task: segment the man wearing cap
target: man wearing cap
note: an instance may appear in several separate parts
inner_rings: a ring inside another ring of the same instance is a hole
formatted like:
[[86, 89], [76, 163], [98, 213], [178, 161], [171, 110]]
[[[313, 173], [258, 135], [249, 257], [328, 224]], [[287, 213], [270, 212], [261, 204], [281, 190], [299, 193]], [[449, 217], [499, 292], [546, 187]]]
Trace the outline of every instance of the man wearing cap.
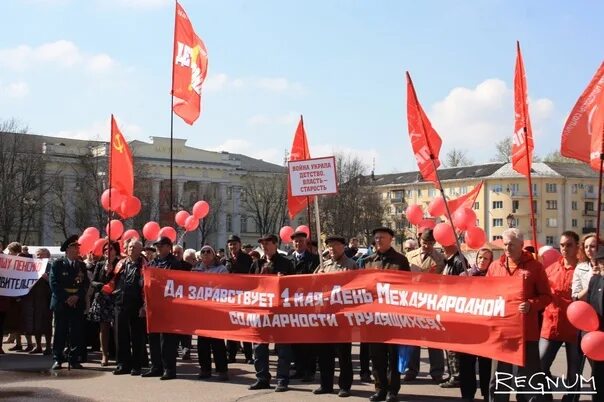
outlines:
[[[249, 274], [252, 264], [252, 258], [241, 250], [241, 239], [236, 235], [231, 235], [227, 241], [227, 245], [229, 252], [224, 264], [229, 273], [240, 274]], [[228, 340], [227, 342], [228, 358], [228, 363], [236, 363], [236, 355], [240, 346], [240, 342]], [[244, 342], [243, 347], [246, 363], [253, 364], [253, 356], [252, 345], [248, 342]]]
[[[176, 364], [178, 335], [167, 333], [149, 333], [149, 342], [151, 354], [151, 366], [150, 370], [142, 374], [142, 377], [160, 377], [161, 380], [168, 380], [176, 378]], [[180, 262], [176, 258], [172, 253], [172, 241], [166, 237], [162, 237], [154, 243], [157, 251], [157, 256], [147, 265], [151, 268], [174, 270], [186, 270], [186, 267]]]
[[[320, 261], [319, 256], [311, 252], [308, 248], [309, 244], [306, 233], [301, 231], [296, 231], [291, 235], [292, 243], [294, 248], [289, 256], [293, 263], [296, 274], [312, 274], [319, 265]], [[316, 352], [313, 344], [292, 344], [292, 351], [296, 370], [291, 379], [300, 379], [304, 382], [312, 382], [314, 378], [316, 370]]]
[[79, 258], [80, 252], [77, 235], [73, 235], [64, 242], [59, 250], [66, 254], [51, 265], [49, 282], [52, 293], [50, 307], [54, 312], [55, 320], [55, 335], [53, 339], [53, 370], [62, 369], [62, 364], [65, 360], [64, 351], [67, 339], [69, 339], [69, 362], [71, 367], [78, 369], [83, 367], [77, 359], [82, 355], [83, 344], [82, 331], [84, 320], [84, 312], [86, 305], [86, 293], [89, 286], [89, 280], [86, 273], [86, 266]]
[[[434, 248], [436, 242], [433, 233], [433, 229], [425, 229], [420, 236], [420, 247], [414, 250], [409, 251], [406, 255], [409, 260], [411, 271], [416, 272], [422, 272], [440, 274], [444, 271], [445, 261], [444, 257], [439, 251]], [[428, 348], [430, 367], [430, 375], [436, 383], [442, 383], [443, 379], [445, 362], [442, 349]], [[407, 367], [403, 380], [406, 381], [411, 381], [415, 379], [419, 373], [421, 348], [417, 346], [410, 346], [411, 350]]]
[[[319, 358], [320, 380], [320, 387], [313, 391], [314, 394], [325, 394], [333, 392], [333, 388], [335, 365], [335, 357], [338, 357], [340, 372], [338, 385], [339, 387], [338, 397], [349, 397], [353, 378], [353, 373], [351, 353], [352, 343], [339, 343], [337, 344], [329, 343], [317, 345]], [[315, 271], [316, 274], [354, 270], [358, 268], [355, 261], [348, 257], [345, 253], [346, 242], [344, 238], [339, 236], [329, 236], [326, 240], [327, 247], [329, 252], [330, 259], [325, 261]]]
[[[261, 244], [264, 253], [263, 257], [253, 263], [252, 268], [252, 272], [256, 274], [277, 275], [290, 275], [294, 273], [294, 269], [292, 261], [277, 252], [278, 237], [272, 234], [266, 234], [257, 241]], [[269, 389], [271, 377], [269, 370], [269, 345], [265, 343], [254, 344], [254, 363], [257, 379], [253, 384], [248, 387], [252, 390]], [[274, 392], [281, 392], [288, 391], [289, 377], [289, 368], [291, 361], [291, 346], [288, 344], [276, 344], [278, 357], [277, 366], [277, 386]]]
[[[394, 345], [375, 343], [368, 345], [373, 366], [373, 376], [375, 380], [375, 387], [376, 393], [370, 397], [370, 401], [379, 401], [396, 402], [398, 393], [400, 389], [400, 374], [398, 371], [398, 347]], [[380, 227], [373, 230], [372, 234], [374, 238], [376, 249], [376, 253], [367, 258], [365, 265], [365, 269], [384, 269], [410, 271], [409, 262], [406, 257], [392, 248], [392, 243], [394, 236], [393, 230], [387, 227]]]

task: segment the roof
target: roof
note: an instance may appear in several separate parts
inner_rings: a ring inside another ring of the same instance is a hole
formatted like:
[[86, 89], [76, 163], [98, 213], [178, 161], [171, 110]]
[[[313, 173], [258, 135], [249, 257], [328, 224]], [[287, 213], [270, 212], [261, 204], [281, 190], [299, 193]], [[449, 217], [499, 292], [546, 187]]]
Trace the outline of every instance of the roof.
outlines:
[[256, 159], [242, 154], [229, 154], [234, 156], [241, 161], [241, 169], [243, 170], [255, 172], [285, 173], [287, 173], [286, 168], [282, 166], [267, 162], [260, 159]]
[[560, 175], [564, 177], [571, 178], [598, 178], [598, 173], [585, 163], [559, 162], [545, 162], [550, 168]]
[[[484, 178], [490, 176], [502, 167], [506, 163], [489, 163], [487, 164], [438, 169], [438, 172], [440, 180], [445, 181], [459, 179], [478, 178]], [[374, 185], [408, 184], [426, 182], [421, 176], [418, 171], [413, 171], [411, 172], [406, 172], [381, 175], [375, 175]]]

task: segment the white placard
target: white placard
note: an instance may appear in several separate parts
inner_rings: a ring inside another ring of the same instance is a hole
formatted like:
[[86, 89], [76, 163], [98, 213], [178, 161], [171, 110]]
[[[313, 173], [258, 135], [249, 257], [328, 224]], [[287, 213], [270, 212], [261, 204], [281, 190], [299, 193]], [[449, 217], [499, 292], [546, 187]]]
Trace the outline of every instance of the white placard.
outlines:
[[318, 158], [314, 159], [294, 161], [289, 161], [289, 172], [291, 191], [293, 196], [307, 196], [333, 194], [338, 192], [336, 177], [335, 161], [335, 157], [330, 157]]

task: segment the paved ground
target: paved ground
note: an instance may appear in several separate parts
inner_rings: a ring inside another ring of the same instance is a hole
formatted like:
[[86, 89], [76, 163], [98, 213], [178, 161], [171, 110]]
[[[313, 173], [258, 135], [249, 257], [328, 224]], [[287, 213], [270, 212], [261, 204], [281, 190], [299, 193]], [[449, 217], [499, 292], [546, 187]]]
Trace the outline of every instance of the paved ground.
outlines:
[[[178, 379], [169, 381], [161, 381], [155, 377], [147, 379], [138, 377], [112, 375], [113, 367], [100, 367], [98, 353], [90, 354], [92, 361], [84, 365], [85, 370], [60, 371], [52, 372], [48, 370], [52, 363], [50, 357], [17, 353], [8, 353], [0, 356], [0, 399], [10, 401], [26, 401], [34, 399], [42, 401], [58, 400], [65, 401], [246, 401], [299, 401], [303, 400], [324, 401], [335, 401], [342, 400], [335, 395], [313, 395], [311, 391], [317, 387], [317, 383], [309, 384], [292, 381], [289, 392], [277, 394], [270, 390], [260, 391], [248, 391], [247, 386], [254, 380], [253, 366], [241, 363], [229, 365], [231, 381], [226, 384], [210, 380], [200, 381], [196, 379], [197, 369], [195, 362], [196, 356], [192, 362], [179, 362]], [[456, 401], [460, 399], [459, 389], [442, 389], [430, 381], [427, 372], [428, 368], [426, 351], [422, 349], [422, 373], [417, 381], [402, 385], [400, 397], [400, 401]], [[373, 392], [373, 385], [360, 383], [355, 369], [355, 381], [352, 388], [353, 397], [346, 399], [350, 401], [366, 400]], [[565, 363], [564, 351], [561, 350], [552, 370], [554, 374], [561, 374]], [[275, 373], [275, 356], [271, 356], [271, 372]], [[352, 353], [357, 353], [359, 348], [354, 348]], [[581, 400], [591, 400], [584, 395]]]

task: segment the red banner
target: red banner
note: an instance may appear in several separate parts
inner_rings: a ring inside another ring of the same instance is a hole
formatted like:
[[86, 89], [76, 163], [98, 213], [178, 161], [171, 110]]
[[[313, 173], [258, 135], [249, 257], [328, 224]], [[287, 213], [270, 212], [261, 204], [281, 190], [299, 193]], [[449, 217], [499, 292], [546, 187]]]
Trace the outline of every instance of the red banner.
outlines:
[[361, 270], [317, 275], [274, 276], [195, 273], [148, 268], [144, 272], [148, 331], [196, 335], [261, 343], [316, 343], [371, 342], [416, 345], [470, 353], [516, 364], [523, 363], [523, 321], [518, 309], [522, 298], [522, 283], [520, 278], [461, 277], [394, 271]]
[[514, 88], [514, 98], [515, 124], [512, 147], [512, 166], [515, 171], [528, 177], [530, 174], [534, 145], [531, 124], [528, 109], [528, 103], [526, 77], [522, 55], [520, 49], [519, 43], [517, 41], [517, 56], [515, 69]]
[[[291, 151], [289, 157], [289, 161], [294, 161], [311, 159], [302, 116], [301, 117], [295, 133]], [[307, 207], [309, 202], [314, 199], [310, 197], [292, 196], [290, 177], [288, 174], [287, 200], [289, 216], [292, 220], [299, 213]]]
[[125, 195], [133, 196], [134, 190], [133, 157], [129, 146], [119, 128], [113, 115], [111, 115], [111, 136], [109, 162], [109, 175], [110, 181], [109, 186], [115, 188]]
[[477, 186], [475, 186], [473, 190], [466, 194], [454, 199], [447, 201], [450, 213], [453, 214], [458, 208], [465, 207], [472, 208], [479, 193], [483, 184], [482, 180]]

